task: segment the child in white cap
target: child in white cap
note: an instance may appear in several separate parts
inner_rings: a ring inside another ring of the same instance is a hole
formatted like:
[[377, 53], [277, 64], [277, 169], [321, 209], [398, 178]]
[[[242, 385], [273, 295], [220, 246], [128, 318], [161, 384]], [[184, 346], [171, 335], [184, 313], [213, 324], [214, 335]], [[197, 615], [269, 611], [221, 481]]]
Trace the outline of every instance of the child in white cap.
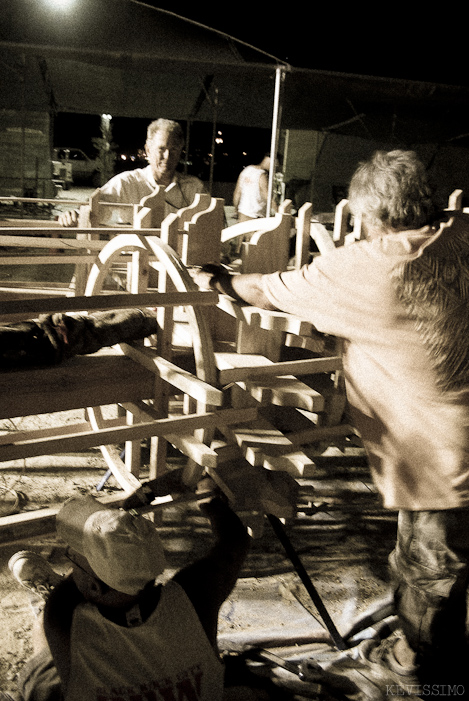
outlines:
[[116, 701], [127, 701], [189, 698], [212, 701], [223, 697], [224, 668], [217, 653], [216, 640], [219, 609], [234, 586], [249, 547], [249, 537], [245, 528], [223, 498], [215, 496], [199, 506], [210, 520], [215, 537], [215, 544], [205, 556], [180, 570], [164, 585], [154, 581], [166, 568], [163, 548], [154, 523], [147, 518], [106, 506], [89, 496], [70, 499], [57, 515], [57, 533], [68, 545], [67, 554], [73, 566], [72, 573], [61, 580], [45, 561], [34, 553], [20, 552], [10, 559], [10, 569], [18, 581], [40, 593], [48, 593], [44, 611], [43, 630], [45, 634], [40, 649], [26, 665], [19, 682], [21, 698], [27, 701]]

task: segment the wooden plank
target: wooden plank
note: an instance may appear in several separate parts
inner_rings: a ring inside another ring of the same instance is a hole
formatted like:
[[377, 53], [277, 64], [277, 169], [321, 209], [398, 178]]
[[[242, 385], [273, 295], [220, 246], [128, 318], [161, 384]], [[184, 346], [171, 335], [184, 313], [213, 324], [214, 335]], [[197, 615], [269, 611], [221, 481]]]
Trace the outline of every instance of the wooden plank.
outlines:
[[17, 219], [9, 218], [0, 220], [0, 228], [37, 228], [45, 228], [49, 230], [55, 229], [61, 231], [59, 230], [64, 228], [56, 221], [52, 220], [24, 219]]
[[289, 333], [302, 336], [310, 336], [318, 333], [312, 324], [300, 318], [284, 312], [267, 310], [240, 303], [226, 295], [220, 294], [218, 304], [218, 308], [241, 321], [248, 323], [249, 325], [268, 330]]
[[350, 211], [348, 200], [344, 199], [337, 204], [334, 219], [333, 240], [337, 247], [344, 245], [345, 239], [348, 229], [348, 219]]
[[120, 344], [124, 354], [143, 365], [149, 370], [153, 372], [157, 372], [161, 378], [168, 382], [173, 386], [197, 400], [209, 405], [220, 406], [223, 404], [223, 392], [188, 372], [182, 369], [177, 365], [158, 355], [156, 350], [151, 348], [134, 346], [124, 343]]
[[[199, 465], [206, 467], [215, 467], [218, 463], [218, 453], [210, 447], [205, 444], [192, 434], [175, 433], [166, 435], [164, 439], [177, 448], [185, 455], [196, 462]], [[122, 403], [123, 408], [136, 416], [139, 421], [150, 420], [157, 420], [161, 418], [155, 410], [149, 405], [142, 401], [130, 403], [126, 401]]]
[[182, 239], [181, 259], [185, 265], [202, 265], [208, 261], [217, 261], [220, 259], [221, 239], [221, 235], [224, 219], [224, 200], [220, 198], [211, 198], [209, 206], [206, 210], [195, 213], [191, 220], [184, 224], [185, 232]]
[[28, 540], [32, 537], [54, 532], [56, 525], [56, 515], [62, 505], [50, 508], [31, 511], [0, 518], [0, 543], [11, 543], [23, 539]]
[[50, 255], [36, 255], [26, 256], [22, 255], [18, 256], [0, 256], [0, 265], [7, 265], [11, 266], [16, 265], [26, 266], [31, 265], [70, 265], [88, 263], [93, 264], [96, 259], [96, 255], [84, 253], [79, 255], [56, 254]]
[[9, 418], [76, 409], [88, 406], [96, 406], [151, 397], [154, 377], [150, 370], [115, 351], [111, 353], [100, 353], [88, 356], [78, 356], [58, 365], [0, 372], [0, 418]]
[[285, 471], [289, 474], [297, 478], [311, 478], [315, 475], [316, 469], [315, 463], [304, 451], [296, 451], [291, 453], [280, 456], [266, 456], [263, 463], [263, 467], [272, 470], [280, 470]]
[[[219, 369], [219, 381], [222, 386], [230, 383], [249, 380], [267, 375], [276, 376], [295, 375], [303, 375], [337, 371], [342, 368], [342, 360], [340, 356], [323, 357], [310, 359], [274, 363], [261, 356], [244, 354], [220, 353], [216, 352], [215, 356], [217, 365]], [[239, 367], [242, 362], [243, 366]]]
[[290, 455], [305, 450], [305, 446], [355, 435], [356, 431], [352, 426], [345, 424], [334, 426], [318, 426], [301, 411], [286, 407], [272, 407], [265, 409], [260, 407], [258, 420], [249, 424], [229, 425], [220, 428], [228, 441], [235, 443], [239, 446], [244, 457], [250, 464], [258, 466], [268, 466], [268, 458]]
[[241, 410], [230, 409], [173, 418], [167, 418], [126, 427], [112, 427], [97, 431], [82, 431], [63, 437], [43, 438], [39, 440], [14, 442], [13, 435], [11, 444], [0, 446], [0, 461], [12, 460], [40, 455], [49, 455], [82, 450], [86, 448], [104, 445], [121, 443], [127, 440], [141, 440], [154, 436], [164, 437], [168, 434], [193, 431], [206, 428], [219, 428], [227, 424], [253, 420], [257, 417], [257, 408]]
[[[33, 287], [29, 288], [24, 286], [26, 282], [18, 283], [18, 287], [13, 286], [9, 281], [9, 285], [6, 289], [0, 282], [0, 300], [3, 304], [4, 300], [19, 299], [44, 298], [45, 296], [50, 297], [51, 292], [64, 296], [68, 296], [71, 294], [69, 286], [60, 288], [55, 286], [53, 289], [49, 288]], [[21, 315], [19, 315], [18, 320], [21, 319]], [[40, 285], [40, 283], [35, 284]]]
[[166, 293], [152, 292], [141, 294], [132, 294], [128, 293], [105, 295], [69, 297], [51, 297], [47, 299], [17, 300], [11, 300], [3, 302], [0, 314], [0, 319], [7, 320], [12, 317], [26, 319], [36, 318], [41, 313], [84, 311], [82, 310], [94, 311], [107, 309], [166, 306], [177, 306], [215, 304], [219, 295], [215, 292], [198, 290], [189, 292], [170, 292]]
[[255, 422], [251, 422], [248, 426], [246, 423], [239, 425], [222, 427], [221, 430], [229, 442], [238, 445], [245, 460], [250, 464], [254, 466], [263, 466], [265, 455], [275, 455], [293, 452], [294, 448], [291, 442], [283, 432], [263, 417], [259, 417]]
[[234, 367], [241, 372], [242, 379], [237, 380], [237, 383], [262, 405], [270, 404], [295, 407], [318, 413], [324, 411], [325, 401], [320, 392], [302, 382], [292, 375], [287, 375], [278, 377], [276, 372], [274, 377], [267, 374], [260, 374], [256, 376], [258, 370], [262, 371], [279, 366], [263, 356], [228, 353], [215, 353], [219, 369], [220, 381], [222, 385], [229, 384], [227, 377], [228, 371]]
[[21, 235], [11, 236], [0, 233], [0, 247], [24, 248], [69, 249], [86, 249], [100, 251], [108, 242], [104, 240], [79, 239], [67, 237], [58, 239], [54, 237], [52, 240], [48, 238], [44, 238], [45, 232], [41, 237], [29, 236], [31, 237]]
[[[7, 432], [0, 435], [0, 445], [11, 445], [13, 436], [15, 442], [20, 442], [33, 439], [56, 436], [63, 436], [88, 430], [93, 426], [87, 421], [76, 423], [60, 426], [50, 426], [46, 428]], [[117, 425], [121, 426], [125, 425], [125, 420], [121, 417], [106, 425]]]
[[243, 383], [251, 396], [262, 405], [270, 404], [300, 408], [317, 413], [323, 412], [325, 405], [324, 397], [317, 391], [299, 380], [293, 376], [285, 376], [283, 377], [265, 377], [261, 380], [255, 381], [247, 381]]

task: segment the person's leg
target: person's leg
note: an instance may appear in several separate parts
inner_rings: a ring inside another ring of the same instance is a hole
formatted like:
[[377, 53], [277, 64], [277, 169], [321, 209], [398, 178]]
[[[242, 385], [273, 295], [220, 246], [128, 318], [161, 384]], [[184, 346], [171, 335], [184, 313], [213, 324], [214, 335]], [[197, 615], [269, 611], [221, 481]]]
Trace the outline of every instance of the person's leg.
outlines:
[[43, 625], [43, 611], [46, 599], [53, 587], [63, 578], [54, 571], [46, 560], [36, 553], [28, 551], [20, 551], [11, 557], [9, 561], [9, 568], [16, 581], [29, 591], [31, 605], [35, 618], [32, 633], [33, 655], [25, 664], [18, 677], [17, 684], [21, 701], [62, 701], [62, 694], [60, 679], [51, 654], [45, 635]]
[[[466, 629], [466, 596], [469, 578], [469, 509], [456, 509], [447, 511], [399, 512], [397, 545], [390, 558], [391, 569], [396, 583], [395, 602], [402, 629], [409, 646], [414, 651], [422, 684], [467, 684], [467, 658], [469, 651]], [[406, 648], [405, 640], [394, 652], [405, 660]]]

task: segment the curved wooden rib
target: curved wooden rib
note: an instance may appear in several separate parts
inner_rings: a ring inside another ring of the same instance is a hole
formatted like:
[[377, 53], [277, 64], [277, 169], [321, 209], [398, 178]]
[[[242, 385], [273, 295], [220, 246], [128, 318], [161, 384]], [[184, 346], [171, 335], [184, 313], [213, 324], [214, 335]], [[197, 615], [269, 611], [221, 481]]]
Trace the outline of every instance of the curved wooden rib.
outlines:
[[[100, 253], [97, 261], [92, 267], [85, 290], [85, 297], [101, 294], [111, 268], [123, 254], [137, 254], [137, 266], [148, 266], [148, 260], [156, 261], [161, 277], [168, 276], [177, 292], [198, 292], [197, 287], [173, 249], [157, 237], [140, 235], [135, 233], [126, 233], [113, 238]], [[185, 306], [185, 312], [193, 342], [193, 350], [197, 377], [210, 384], [217, 386], [217, 373], [210, 329], [203, 311], [196, 306]], [[108, 465], [119, 484], [125, 490], [134, 490], [139, 484], [137, 477], [131, 473], [120, 457], [116, 448], [112, 446], [103, 446], [102, 450]], [[104, 424], [104, 420], [101, 407], [88, 408], [88, 414], [91, 424], [95, 430], [100, 430]], [[212, 410], [212, 406], [199, 399], [196, 403], [196, 412], [201, 413]], [[168, 339], [158, 338], [158, 344], [161, 340], [161, 355], [165, 356], [165, 347], [170, 352]], [[148, 280], [148, 270], [134, 270], [132, 272]], [[134, 292], [143, 292], [142, 285], [133, 285]], [[208, 441], [208, 433], [201, 438]]]

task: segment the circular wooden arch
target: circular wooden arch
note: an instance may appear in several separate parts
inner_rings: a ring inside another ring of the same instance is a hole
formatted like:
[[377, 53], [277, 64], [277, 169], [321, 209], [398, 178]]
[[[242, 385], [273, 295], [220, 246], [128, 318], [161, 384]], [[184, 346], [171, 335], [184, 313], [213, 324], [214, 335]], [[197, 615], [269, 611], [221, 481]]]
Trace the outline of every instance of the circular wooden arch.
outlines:
[[[112, 268], [122, 256], [137, 253], [141, 254], [136, 267], [148, 266], [150, 261], [156, 267], [163, 278], [167, 275], [176, 291], [181, 292], [199, 291], [188, 271], [174, 250], [157, 237], [131, 233], [119, 235], [110, 240], [100, 253], [89, 274], [85, 290], [85, 296], [95, 296], [103, 293], [103, 288]], [[217, 374], [211, 334], [207, 318], [202, 309], [196, 306], [189, 305], [184, 307], [185, 315], [190, 331], [195, 364], [195, 373], [199, 379], [216, 386], [217, 382]], [[135, 490], [140, 484], [138, 478], [129, 471], [121, 458], [119, 449], [115, 446], [102, 446], [102, 451], [110, 470], [121, 487], [126, 490]], [[105, 422], [101, 407], [88, 408], [89, 421], [95, 430], [100, 430]], [[197, 401], [196, 413], [200, 413], [208, 410], [207, 405]], [[147, 290], [138, 289], [141, 293]], [[144, 278], [149, 279], [147, 274]]]

